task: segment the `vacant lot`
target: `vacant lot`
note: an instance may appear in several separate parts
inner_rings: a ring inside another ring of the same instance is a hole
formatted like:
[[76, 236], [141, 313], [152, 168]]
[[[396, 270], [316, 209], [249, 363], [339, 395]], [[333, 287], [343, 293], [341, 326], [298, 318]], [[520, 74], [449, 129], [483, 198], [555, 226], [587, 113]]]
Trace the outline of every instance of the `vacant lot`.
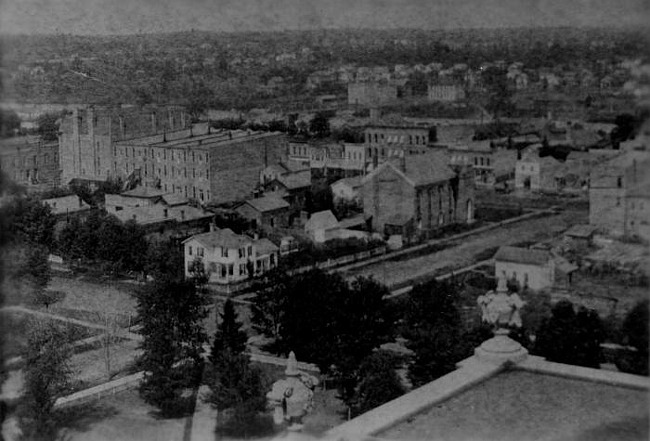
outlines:
[[485, 232], [459, 240], [456, 246], [426, 255], [395, 262], [385, 262], [375, 264], [345, 273], [346, 277], [351, 278], [359, 275], [367, 277], [371, 276], [390, 287], [402, 282], [431, 274], [441, 273], [473, 264], [484, 250], [501, 246], [519, 244], [523, 242], [539, 242], [551, 239], [574, 224], [585, 223], [588, 213], [582, 212], [567, 211], [557, 215], [523, 221]]

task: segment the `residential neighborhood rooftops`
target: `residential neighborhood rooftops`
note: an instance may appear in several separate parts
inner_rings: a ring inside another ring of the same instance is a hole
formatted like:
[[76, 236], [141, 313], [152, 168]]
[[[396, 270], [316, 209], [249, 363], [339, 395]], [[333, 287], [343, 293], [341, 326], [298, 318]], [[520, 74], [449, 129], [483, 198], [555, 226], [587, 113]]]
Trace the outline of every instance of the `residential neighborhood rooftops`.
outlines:
[[259, 212], [266, 212], [286, 208], [290, 206], [287, 202], [279, 197], [273, 196], [263, 196], [263, 197], [251, 199], [244, 202], [249, 205]]
[[500, 261], [536, 265], [545, 265], [552, 257], [549, 251], [542, 250], [537, 250], [508, 246], [504, 246], [499, 248], [494, 257], [495, 261]]

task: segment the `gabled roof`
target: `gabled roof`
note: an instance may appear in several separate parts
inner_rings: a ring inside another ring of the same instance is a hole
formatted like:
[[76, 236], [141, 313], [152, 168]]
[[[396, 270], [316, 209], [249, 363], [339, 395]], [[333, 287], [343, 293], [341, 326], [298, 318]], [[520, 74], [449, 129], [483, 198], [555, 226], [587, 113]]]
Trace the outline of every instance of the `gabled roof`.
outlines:
[[66, 196], [51, 198], [42, 200], [42, 203], [49, 206], [53, 215], [85, 211], [92, 208], [77, 195], [68, 195]]
[[455, 178], [456, 174], [448, 164], [448, 158], [446, 153], [441, 151], [433, 151], [423, 154], [406, 156], [405, 158], [395, 158], [383, 163], [363, 179], [364, 184], [372, 179], [383, 170], [390, 167], [414, 187], [423, 186]]
[[334, 215], [330, 210], [322, 211], [321, 212], [313, 213], [310, 218], [305, 225], [305, 231], [315, 230], [322, 229], [329, 229], [338, 227], [338, 221]]
[[164, 195], [163, 194], [162, 198], [165, 203], [170, 206], [183, 205], [188, 203], [189, 201], [188, 199], [180, 194], [174, 193], [169, 193]]
[[290, 206], [287, 202], [282, 199], [278, 197], [272, 196], [263, 196], [263, 197], [251, 199], [244, 202], [257, 211], [261, 212], [265, 212], [277, 210], [290, 207]]
[[499, 248], [494, 257], [495, 261], [499, 261], [517, 263], [535, 265], [545, 265], [548, 261], [552, 259], [550, 252], [543, 250], [537, 250], [508, 246], [504, 246]]
[[182, 242], [185, 243], [192, 240], [196, 240], [202, 244], [207, 248], [211, 248], [222, 247], [232, 249], [238, 249], [253, 243], [253, 240], [247, 237], [247, 236], [235, 234], [231, 229], [215, 229], [217, 230], [195, 235]]
[[270, 254], [279, 250], [279, 247], [277, 246], [267, 238], [263, 238], [254, 242], [256, 247], [256, 256], [258, 256]]

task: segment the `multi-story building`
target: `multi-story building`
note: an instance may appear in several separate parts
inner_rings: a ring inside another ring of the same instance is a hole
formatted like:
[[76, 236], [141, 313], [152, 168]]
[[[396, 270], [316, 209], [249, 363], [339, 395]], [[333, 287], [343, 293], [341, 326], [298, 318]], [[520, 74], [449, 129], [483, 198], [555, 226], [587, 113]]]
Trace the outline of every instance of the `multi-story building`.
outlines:
[[415, 233], [425, 232], [456, 223], [471, 223], [474, 219], [474, 179], [470, 169], [462, 167], [454, 171], [448, 164], [448, 159], [444, 152], [431, 152], [421, 155], [408, 156], [385, 162], [363, 179], [362, 195], [364, 214], [371, 219], [372, 230], [387, 234], [400, 234], [409, 236]]
[[115, 163], [117, 159], [116, 142], [185, 129], [191, 125], [189, 119], [182, 107], [92, 107], [78, 108], [65, 116], [61, 121], [59, 143], [60, 147], [61, 179], [62, 184], [68, 184], [73, 178], [92, 181], [103, 181], [120, 175], [116, 173]]
[[467, 166], [471, 165], [474, 173], [476, 185], [491, 185], [495, 183], [495, 167], [493, 155], [494, 150], [491, 146], [489, 141], [475, 141], [462, 144], [452, 144], [447, 147], [451, 166]]
[[244, 235], [235, 234], [232, 230], [212, 228], [212, 231], [192, 236], [184, 241], [184, 266], [186, 276], [190, 276], [193, 263], [197, 259], [202, 262], [210, 282], [225, 284], [241, 282], [256, 274], [260, 274], [276, 267], [278, 263], [279, 248], [267, 239], [254, 239]]
[[597, 166], [592, 173], [589, 191], [590, 209], [589, 216], [590, 224], [597, 227], [599, 231], [617, 236], [637, 235], [650, 241], [650, 172], [650, 152], [633, 150], [621, 154]]
[[436, 132], [435, 128], [431, 127], [400, 125], [370, 125], [364, 131], [365, 159], [370, 169], [373, 169], [390, 158], [422, 154], [430, 151], [432, 142], [435, 142]]
[[276, 132], [268, 132], [212, 130], [206, 125], [198, 126], [189, 129], [173, 133], [148, 136], [114, 143], [113, 173], [117, 176], [127, 176], [134, 173], [138, 174], [143, 181], [166, 192], [181, 194], [185, 197], [196, 199], [201, 203], [211, 203], [218, 204], [246, 199], [251, 196], [259, 183], [260, 173], [268, 164], [282, 161], [286, 155], [286, 135]]
[[16, 183], [33, 190], [44, 190], [56, 187], [59, 183], [60, 174], [59, 167], [59, 145], [57, 141], [50, 142], [44, 141], [39, 137], [32, 136], [17, 137], [0, 140], [0, 169], [5, 175]]
[[465, 91], [461, 85], [453, 83], [443, 82], [430, 84], [428, 87], [428, 98], [430, 101], [453, 102], [464, 100], [466, 95]]

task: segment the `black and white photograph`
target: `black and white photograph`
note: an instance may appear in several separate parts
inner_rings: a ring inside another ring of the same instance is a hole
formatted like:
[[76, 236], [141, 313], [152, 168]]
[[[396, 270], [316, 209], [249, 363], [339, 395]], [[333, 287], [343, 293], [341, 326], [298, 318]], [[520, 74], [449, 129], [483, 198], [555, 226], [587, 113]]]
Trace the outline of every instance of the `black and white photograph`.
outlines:
[[650, 0], [0, 0], [0, 441], [648, 441], [650, 435]]

